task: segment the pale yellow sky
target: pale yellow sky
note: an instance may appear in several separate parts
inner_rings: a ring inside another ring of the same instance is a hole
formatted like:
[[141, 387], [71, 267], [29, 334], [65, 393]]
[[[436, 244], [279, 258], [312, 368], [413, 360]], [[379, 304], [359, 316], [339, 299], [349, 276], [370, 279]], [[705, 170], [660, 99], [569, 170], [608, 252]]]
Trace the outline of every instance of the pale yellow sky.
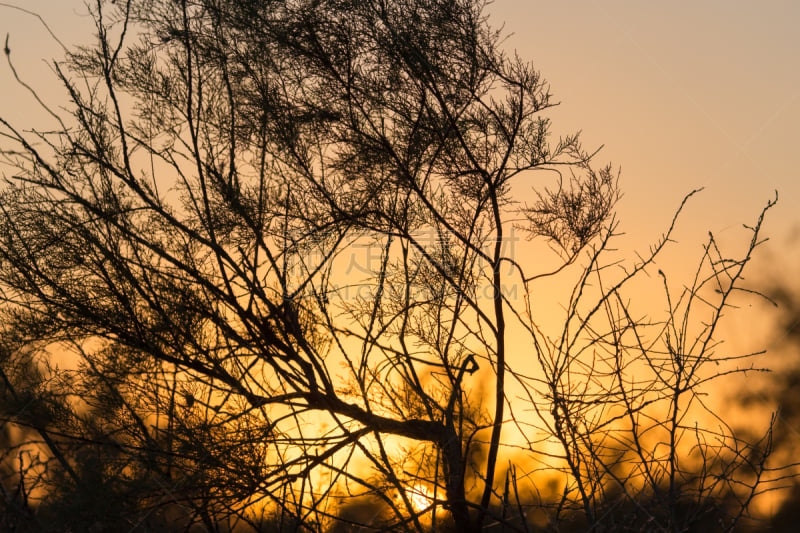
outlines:
[[[777, 245], [799, 232], [800, 172], [794, 163], [800, 120], [800, 71], [797, 67], [800, 50], [800, 1], [741, 2], [714, 1], [658, 3], [629, 0], [548, 2], [497, 0], [487, 8], [494, 26], [504, 25], [508, 47], [533, 62], [551, 84], [552, 91], [562, 105], [552, 114], [555, 132], [566, 133], [582, 130], [587, 147], [606, 146], [599, 156], [601, 162], [610, 161], [622, 168], [620, 216], [631, 246], [639, 249], [653, 240], [668, 221], [683, 195], [694, 187], [706, 187], [706, 191], [689, 206], [678, 236], [690, 242], [702, 240], [709, 229], [734, 241], [741, 222], [750, 222], [776, 188], [781, 199], [767, 228]], [[61, 93], [44, 60], [60, 53], [60, 49], [36, 18], [1, 5], [13, 3], [40, 14], [65, 44], [90, 40], [92, 28], [83, 0], [13, 0], [0, 3], [0, 39], [9, 33], [12, 56], [21, 76], [39, 89], [43, 97], [57, 106]], [[45, 117], [32, 111], [32, 99], [13, 80], [5, 60], [0, 67], [0, 114], [27, 125]]]
[[551, 83], [552, 90], [562, 103], [555, 127], [582, 130], [588, 145], [606, 145], [600, 156], [622, 167], [623, 200], [620, 208], [625, 229], [643, 240], [666, 223], [683, 194], [698, 186], [707, 189], [689, 208], [685, 222], [701, 239], [707, 229], [724, 234], [741, 222], [751, 221], [776, 188], [781, 198], [767, 230], [778, 239], [784, 239], [800, 226], [800, 171], [795, 163], [800, 119], [800, 31], [800, 3], [792, 1], [742, 2], [717, 1], [643, 2], [633, 0], [546, 2], [497, 1], [490, 7], [495, 24], [504, 21], [506, 31], [514, 34], [507, 43], [533, 61]]

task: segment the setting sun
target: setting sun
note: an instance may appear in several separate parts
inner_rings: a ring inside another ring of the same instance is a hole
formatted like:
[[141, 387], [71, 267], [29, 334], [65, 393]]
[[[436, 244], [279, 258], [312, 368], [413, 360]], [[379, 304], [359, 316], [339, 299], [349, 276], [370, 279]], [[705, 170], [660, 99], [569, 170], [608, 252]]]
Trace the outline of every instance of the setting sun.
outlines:
[[421, 512], [428, 509], [432, 505], [433, 501], [430, 496], [429, 490], [423, 485], [417, 484], [406, 492], [413, 507], [415, 512]]

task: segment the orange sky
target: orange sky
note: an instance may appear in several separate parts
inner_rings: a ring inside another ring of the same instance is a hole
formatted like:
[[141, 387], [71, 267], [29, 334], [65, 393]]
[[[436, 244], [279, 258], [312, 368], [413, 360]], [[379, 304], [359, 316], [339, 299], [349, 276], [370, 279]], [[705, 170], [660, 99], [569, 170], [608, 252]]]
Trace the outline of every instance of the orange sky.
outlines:
[[628, 1], [521, 2], [514, 0], [498, 0], [490, 7], [495, 24], [505, 20], [505, 30], [514, 34], [507, 43], [532, 60], [550, 82], [562, 105], [555, 127], [582, 130], [589, 145], [606, 144], [601, 156], [622, 167], [622, 213], [624, 229], [645, 239], [665, 223], [684, 192], [701, 185], [707, 188], [683, 221], [696, 229], [701, 238], [707, 228], [722, 233], [753, 217], [776, 188], [782, 199], [767, 230], [778, 238], [800, 229], [797, 205], [800, 200], [800, 171], [795, 163], [800, 119], [800, 32], [800, 3], [791, 1], [745, 2], [706, 1], [665, 3]]
[[[684, 194], [699, 186], [707, 189], [688, 206], [676, 233], [681, 242], [665, 259], [687, 269], [675, 273], [675, 280], [688, 274], [710, 229], [724, 243], [739, 243], [744, 236], [740, 223], [751, 223], [776, 188], [781, 197], [765, 228], [773, 243], [760, 263], [788, 275], [800, 262], [795, 236], [800, 236], [800, 172], [794, 163], [800, 118], [800, 69], [796, 68], [800, 49], [800, 3], [792, 1], [731, 4], [722, 0], [663, 4], [630, 0], [549, 2], [497, 0], [487, 8], [493, 27], [504, 26], [507, 48], [532, 61], [544, 75], [561, 106], [552, 113], [554, 131], [559, 134], [582, 130], [587, 149], [605, 145], [598, 162], [610, 161], [622, 168], [619, 219], [627, 236], [616, 244], [630, 258], [634, 249], [644, 252], [666, 226]], [[11, 3], [39, 13], [65, 45], [90, 41], [93, 28], [83, 0], [0, 0], [0, 39], [8, 32], [13, 61], [21, 77], [39, 91], [44, 100], [57, 106], [64, 96], [45, 60], [62, 54], [59, 46], [36, 17], [8, 7]], [[15, 82], [4, 59], [0, 65], [0, 115], [20, 125], [46, 127], [49, 123], [28, 92]]]
[[[561, 106], [551, 113], [556, 134], [582, 130], [587, 149], [605, 145], [598, 162], [610, 161], [622, 168], [621, 187], [624, 195], [618, 207], [622, 230], [628, 234], [618, 245], [623, 251], [646, 250], [668, 223], [684, 194], [699, 186], [707, 189], [688, 206], [677, 233], [681, 243], [671, 258], [696, 257], [709, 229], [723, 242], [741, 242], [741, 223], [751, 223], [776, 188], [781, 197], [765, 228], [773, 243], [764, 263], [789, 275], [800, 261], [796, 237], [800, 235], [800, 172], [794, 163], [800, 118], [800, 32], [800, 3], [789, 0], [731, 4], [722, 0], [663, 4], [630, 0], [549, 2], [498, 0], [488, 6], [491, 24], [504, 27], [507, 48], [532, 61], [544, 75]], [[90, 41], [93, 27], [83, 0], [0, 0], [0, 39], [10, 33], [9, 44], [18, 73], [56, 107], [64, 96], [45, 59], [62, 54], [60, 48], [37, 18], [7, 6], [13, 3], [40, 14], [65, 45]], [[47, 118], [24, 89], [15, 83], [5, 60], [0, 65], [0, 115], [20, 124], [47, 127]]]
[[[797, 244], [800, 233], [800, 171], [795, 163], [800, 119], [800, 31], [800, 1], [736, 2], [713, 1], [660, 3], [629, 0], [548, 2], [497, 0], [487, 8], [494, 27], [504, 24], [508, 49], [533, 62], [551, 84], [551, 91], [562, 104], [552, 115], [554, 132], [564, 133], [582, 130], [587, 149], [605, 144], [598, 161], [610, 161], [622, 168], [620, 215], [622, 230], [628, 233], [624, 248], [645, 250], [666, 226], [683, 196], [695, 187], [705, 187], [706, 191], [689, 205], [677, 234], [684, 244], [673, 258], [690, 253], [693, 265], [709, 229], [723, 241], [741, 238], [741, 223], [751, 223], [777, 188], [781, 198], [765, 228], [774, 243], [767, 256], [773, 264], [784, 264], [784, 273], [800, 264]], [[57, 105], [61, 91], [43, 59], [60, 55], [60, 48], [36, 18], [0, 4], [0, 39], [9, 32], [13, 61], [23, 79], [38, 89], [44, 99]], [[68, 45], [89, 40], [92, 27], [82, 0], [11, 0], [16, 4], [41, 14], [61, 40]], [[0, 115], [20, 124], [44, 127], [46, 116], [34, 110], [34, 101], [13, 79], [4, 57], [0, 66]]]
[[[587, 147], [606, 145], [599, 157], [622, 167], [622, 188], [625, 195], [620, 206], [623, 225], [637, 248], [651, 241], [686, 192], [702, 185], [707, 191], [691, 205], [684, 220], [686, 237], [701, 239], [709, 228], [723, 236], [743, 222], [750, 221], [776, 188], [782, 198], [767, 229], [780, 242], [800, 230], [798, 168], [793, 163], [800, 121], [800, 69], [796, 68], [800, 50], [800, 4], [791, 0], [733, 4], [722, 1], [659, 3], [629, 0], [549, 2], [497, 0], [487, 8], [494, 26], [504, 25], [509, 50], [515, 48], [541, 70], [562, 106], [553, 115], [555, 132], [582, 130]], [[41, 14], [63, 42], [69, 44], [88, 40], [92, 27], [82, 0], [14, 0], [0, 3], [0, 39], [9, 33], [13, 59], [21, 75], [53, 102], [60, 93], [43, 60], [61, 52], [36, 18], [1, 5], [11, 2]], [[28, 119], [32, 100], [14, 83], [5, 60], [0, 67], [0, 115]]]

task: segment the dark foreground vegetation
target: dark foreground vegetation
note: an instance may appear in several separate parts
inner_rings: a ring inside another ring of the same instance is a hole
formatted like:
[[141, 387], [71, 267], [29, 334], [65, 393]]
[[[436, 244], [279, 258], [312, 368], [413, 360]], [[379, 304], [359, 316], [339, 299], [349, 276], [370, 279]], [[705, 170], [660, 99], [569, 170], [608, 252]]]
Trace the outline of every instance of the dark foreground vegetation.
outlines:
[[[743, 231], [741, 248], [725, 251], [710, 234], [692, 277], [677, 282], [657, 260], [671, 243], [672, 223], [646, 253], [623, 257], [615, 250], [617, 174], [581, 146], [578, 136], [554, 137], [547, 112], [555, 104], [544, 78], [525, 61], [504, 51], [478, 0], [99, 0], [90, 6], [98, 29], [94, 46], [74, 49], [53, 65], [70, 103], [50, 108], [52, 127], [38, 132], [0, 118], [3, 183], [0, 195], [0, 523], [5, 531], [728, 531], [769, 526], [751, 519], [753, 498], [783, 483], [770, 461], [776, 433], [746, 435], [725, 419], [706, 393], [715, 383], [755, 369], [754, 354], [731, 353], [718, 339], [720, 320], [735, 304], [759, 297], [741, 288], [742, 275], [759, 243], [766, 207]], [[5, 52], [13, 67], [13, 39]]]

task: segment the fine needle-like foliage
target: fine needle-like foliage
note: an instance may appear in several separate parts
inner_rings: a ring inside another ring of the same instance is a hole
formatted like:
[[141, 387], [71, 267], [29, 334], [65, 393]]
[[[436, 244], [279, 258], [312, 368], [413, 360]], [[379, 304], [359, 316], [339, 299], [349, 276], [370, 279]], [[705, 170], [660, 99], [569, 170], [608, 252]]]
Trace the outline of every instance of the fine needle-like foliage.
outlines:
[[[616, 231], [617, 174], [610, 166], [598, 167], [576, 137], [552, 138], [547, 112], [555, 103], [543, 78], [525, 60], [506, 54], [479, 0], [98, 0], [90, 7], [96, 24], [96, 42], [52, 64], [70, 100], [65, 108], [49, 108], [55, 126], [42, 132], [0, 118], [3, 182], [0, 194], [0, 379], [3, 455], [0, 464], [3, 527], [22, 530], [208, 531], [435, 531], [632, 530], [649, 531], [730, 530], [747, 514], [767, 467], [771, 436], [750, 444], [741, 440], [702, 394], [713, 380], [752, 368], [719, 345], [718, 322], [739, 295], [741, 275], [759, 241], [763, 212], [736, 258], [709, 238], [694, 278], [678, 286], [655, 263], [674, 230], [671, 226], [646, 255], [622, 262], [610, 247]], [[648, 279], [662, 297], [637, 298]]]

